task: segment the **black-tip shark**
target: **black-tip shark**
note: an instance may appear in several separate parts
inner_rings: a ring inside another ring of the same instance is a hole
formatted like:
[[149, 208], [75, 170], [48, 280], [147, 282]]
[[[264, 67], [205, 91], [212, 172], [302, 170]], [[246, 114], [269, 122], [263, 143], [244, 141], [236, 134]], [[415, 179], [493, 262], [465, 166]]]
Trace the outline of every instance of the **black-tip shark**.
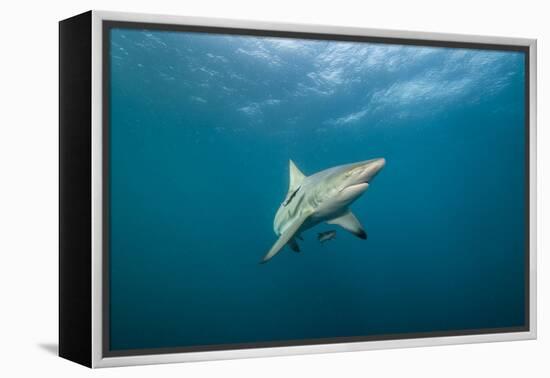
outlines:
[[373, 179], [385, 165], [385, 158], [378, 158], [360, 162], [333, 167], [316, 173], [310, 176], [304, 175], [291, 159], [289, 162], [290, 178], [288, 193], [277, 211], [274, 221], [274, 232], [279, 238], [260, 262], [265, 263], [273, 257], [287, 244], [295, 251], [300, 251], [296, 240], [302, 232], [323, 222], [338, 225], [362, 239], [366, 239], [367, 235], [363, 227], [348, 207], [364, 193]]

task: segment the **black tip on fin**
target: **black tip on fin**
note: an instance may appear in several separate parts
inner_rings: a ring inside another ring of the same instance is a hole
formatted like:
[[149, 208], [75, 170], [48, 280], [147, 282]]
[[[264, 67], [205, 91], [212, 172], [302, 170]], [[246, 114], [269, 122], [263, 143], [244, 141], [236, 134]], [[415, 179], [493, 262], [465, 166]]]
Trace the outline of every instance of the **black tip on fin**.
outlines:
[[363, 230], [361, 230], [358, 232], [354, 234], [361, 239], [366, 240], [367, 238], [367, 233]]
[[300, 252], [300, 248], [298, 244], [295, 240], [291, 240], [288, 244], [292, 251], [299, 253]]

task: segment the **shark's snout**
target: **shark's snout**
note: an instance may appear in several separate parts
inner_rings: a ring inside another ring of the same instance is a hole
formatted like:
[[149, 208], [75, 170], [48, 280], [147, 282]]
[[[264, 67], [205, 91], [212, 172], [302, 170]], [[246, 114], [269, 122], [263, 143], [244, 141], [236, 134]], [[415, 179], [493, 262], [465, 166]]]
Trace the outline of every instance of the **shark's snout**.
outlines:
[[377, 158], [379, 159], [374, 159], [374, 161], [370, 164], [368, 168], [371, 172], [371, 176], [370, 179], [372, 180], [378, 173], [385, 166], [386, 162], [385, 158]]
[[385, 165], [386, 161], [384, 158], [373, 159], [365, 162], [361, 165], [361, 170], [355, 179], [357, 183], [370, 183], [374, 178], [382, 169]]
[[385, 166], [386, 162], [385, 158], [377, 158], [373, 163], [378, 169], [379, 170], [383, 168]]
[[350, 165], [343, 175], [343, 179], [342, 184], [339, 189], [339, 198], [341, 203], [351, 203], [361, 196], [367, 189], [374, 178], [385, 165], [385, 158], [378, 158]]

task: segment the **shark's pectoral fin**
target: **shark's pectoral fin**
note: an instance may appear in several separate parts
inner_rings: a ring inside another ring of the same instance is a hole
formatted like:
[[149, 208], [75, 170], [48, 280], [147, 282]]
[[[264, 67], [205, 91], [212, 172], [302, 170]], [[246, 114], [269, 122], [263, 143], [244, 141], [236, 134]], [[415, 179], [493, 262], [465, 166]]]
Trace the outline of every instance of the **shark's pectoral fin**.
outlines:
[[356, 218], [350, 210], [343, 215], [339, 217], [332, 219], [326, 223], [338, 225], [362, 239], [366, 239], [367, 237], [366, 231], [364, 229], [357, 218]]
[[288, 244], [293, 251], [297, 253], [300, 252], [300, 248], [295, 238], [292, 238], [288, 243]]
[[278, 253], [287, 243], [293, 239], [296, 233], [311, 213], [305, 213], [300, 216], [296, 221], [281, 234], [279, 238], [262, 260], [261, 263], [265, 263]]

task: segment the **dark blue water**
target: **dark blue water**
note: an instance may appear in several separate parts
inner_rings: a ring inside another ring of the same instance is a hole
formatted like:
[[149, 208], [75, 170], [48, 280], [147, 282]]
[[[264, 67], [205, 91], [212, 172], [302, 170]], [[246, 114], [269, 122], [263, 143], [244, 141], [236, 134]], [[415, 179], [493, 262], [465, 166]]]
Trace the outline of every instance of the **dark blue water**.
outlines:
[[[524, 325], [525, 172], [524, 167], [524, 58], [523, 53], [423, 47], [116, 29], [111, 34], [110, 270], [110, 341], [112, 350], [187, 346], [480, 329]], [[292, 158], [306, 175], [337, 165], [383, 156], [388, 162], [365, 194], [351, 206], [370, 236], [365, 242], [338, 228], [336, 239], [321, 245], [315, 236], [336, 226], [321, 225], [305, 233], [300, 255], [287, 248], [265, 265], [257, 264], [276, 240], [272, 225], [274, 214], [288, 191], [288, 159]]]

